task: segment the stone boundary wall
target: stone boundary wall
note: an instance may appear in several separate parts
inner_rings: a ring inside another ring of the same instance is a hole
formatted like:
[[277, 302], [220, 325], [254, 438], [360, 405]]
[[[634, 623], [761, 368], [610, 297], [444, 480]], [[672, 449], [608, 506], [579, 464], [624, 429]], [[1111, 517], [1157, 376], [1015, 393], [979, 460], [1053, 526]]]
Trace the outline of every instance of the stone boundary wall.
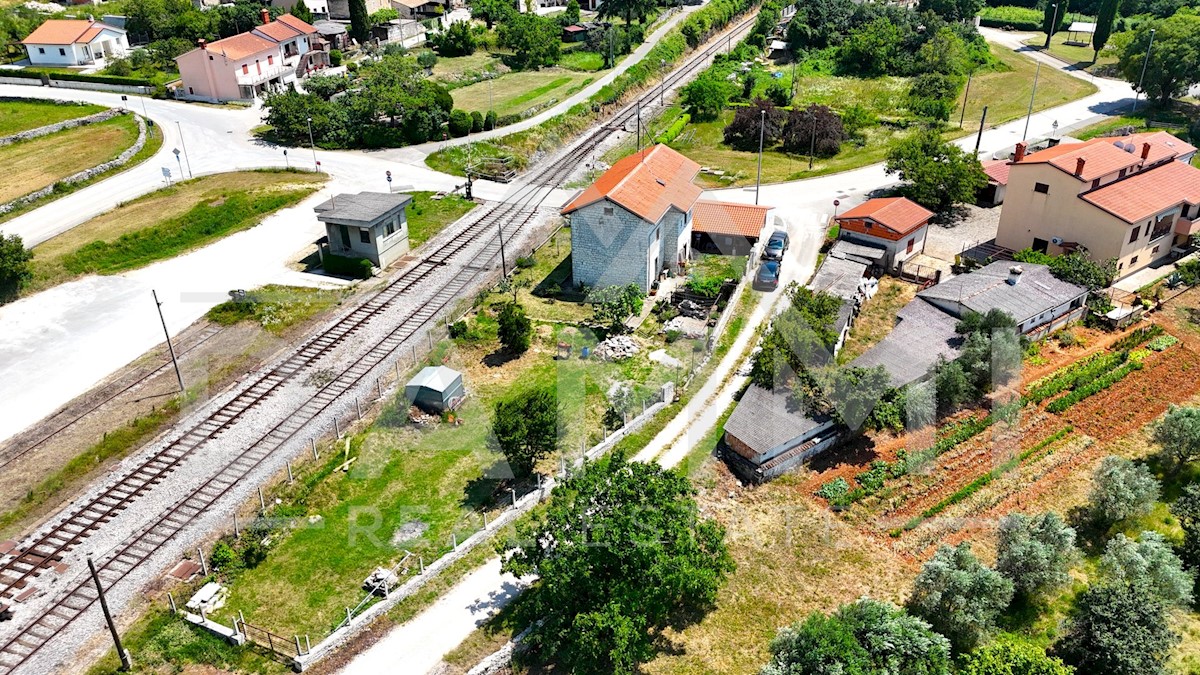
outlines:
[[[106, 91], [129, 94], [151, 95], [154, 90], [150, 87], [145, 86], [112, 84], [97, 82], [86, 82], [71, 80], [58, 80], [51, 78], [49, 86], [53, 88], [67, 88], [96, 91]], [[0, 84], [7, 84], [29, 86], [45, 86], [40, 79], [16, 77], [5, 77], [0, 74]]]
[[[6, 213], [18, 207], [50, 195], [59, 187], [85, 181], [112, 169], [122, 166], [130, 161], [145, 145], [147, 138], [147, 130], [145, 122], [141, 117], [135, 115], [134, 118], [138, 126], [138, 138], [132, 146], [121, 153], [117, 158], [88, 169], [73, 174], [37, 191], [30, 193], [4, 204], [0, 204], [0, 214]], [[119, 114], [128, 114], [123, 109]]]
[[[112, 108], [87, 116], [65, 120], [61, 122], [19, 132], [8, 136], [0, 137], [0, 147], [8, 145], [16, 142], [29, 140], [61, 131], [87, 125], [103, 122], [116, 116], [126, 114], [125, 109]], [[41, 101], [41, 99], [25, 99], [14, 97], [0, 97], [0, 101]], [[70, 104], [66, 102], [52, 101], [55, 103]]]

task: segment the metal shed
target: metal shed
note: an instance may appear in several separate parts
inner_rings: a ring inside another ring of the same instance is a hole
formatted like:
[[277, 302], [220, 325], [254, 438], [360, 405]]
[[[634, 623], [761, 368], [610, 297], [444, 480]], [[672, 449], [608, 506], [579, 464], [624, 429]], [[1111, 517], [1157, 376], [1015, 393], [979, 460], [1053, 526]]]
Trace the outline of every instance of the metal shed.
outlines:
[[439, 413], [456, 408], [466, 396], [461, 373], [445, 366], [430, 366], [423, 369], [405, 385], [405, 394], [410, 402], [431, 413]]

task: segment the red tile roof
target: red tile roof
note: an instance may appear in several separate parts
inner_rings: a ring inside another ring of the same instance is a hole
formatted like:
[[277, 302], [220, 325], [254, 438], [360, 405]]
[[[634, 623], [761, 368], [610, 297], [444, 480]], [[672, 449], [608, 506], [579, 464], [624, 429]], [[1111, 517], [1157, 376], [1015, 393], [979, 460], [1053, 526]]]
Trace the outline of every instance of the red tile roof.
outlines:
[[699, 171], [699, 164], [666, 146], [659, 144], [621, 159], [561, 211], [563, 215], [606, 198], [612, 201], [651, 223], [657, 223], [671, 206], [685, 213], [692, 208], [703, 190], [691, 182]]
[[51, 19], [44, 22], [22, 41], [23, 44], [39, 44], [66, 45], [76, 43], [86, 43], [96, 36], [105, 26], [92, 20], [79, 20]]
[[257, 33], [276, 42], [281, 42], [298, 37], [301, 33], [297, 30], [283, 23], [276, 21], [257, 26], [252, 30]]
[[207, 44], [207, 51], [213, 54], [223, 55], [230, 59], [237, 60], [267, 50], [278, 50], [278, 44], [253, 33], [242, 33]]
[[318, 32], [314, 26], [288, 13], [280, 16], [276, 19], [276, 22], [282, 23], [298, 31], [303, 34], [313, 34]]
[[1140, 151], [1128, 152], [1115, 146], [1112, 139], [1098, 138], [1081, 143], [1066, 143], [1028, 155], [1016, 164], [1022, 165], [1048, 163], [1069, 174], [1074, 174], [1079, 157], [1085, 159], [1085, 168], [1079, 180], [1089, 181], [1141, 163]]
[[838, 221], [847, 220], [870, 219], [902, 235], [913, 231], [926, 224], [935, 214], [916, 203], [903, 197], [877, 198], [869, 200], [836, 217]]
[[708, 200], [700, 200], [695, 203], [693, 211], [693, 231], [730, 236], [759, 237], [766, 224], [766, 217], [773, 207], [739, 204]]
[[993, 160], [983, 163], [983, 169], [986, 175], [989, 177], [990, 181], [1002, 186], [1007, 185], [1009, 176], [1010, 164], [1009, 160]]
[[1136, 222], [1153, 216], [1180, 203], [1200, 204], [1200, 170], [1180, 161], [1173, 161], [1144, 171], [1081, 195], [1083, 199], [1107, 211], [1129, 223]]

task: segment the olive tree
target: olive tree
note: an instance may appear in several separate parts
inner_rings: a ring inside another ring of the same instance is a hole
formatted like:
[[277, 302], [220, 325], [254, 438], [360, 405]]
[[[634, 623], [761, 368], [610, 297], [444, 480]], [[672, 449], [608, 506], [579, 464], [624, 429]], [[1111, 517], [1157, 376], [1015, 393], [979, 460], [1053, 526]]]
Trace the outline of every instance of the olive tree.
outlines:
[[1102, 524], [1109, 525], [1133, 516], [1149, 513], [1158, 497], [1160, 489], [1158, 482], [1147, 467], [1117, 456], [1110, 456], [1103, 459], [1093, 475], [1093, 485], [1090, 497], [1090, 506], [1093, 517]]
[[1145, 586], [1169, 605], [1187, 605], [1192, 601], [1194, 580], [1192, 573], [1185, 570], [1181, 560], [1174, 552], [1171, 546], [1159, 532], [1147, 531], [1141, 533], [1136, 541], [1119, 533], [1108, 542], [1101, 560], [1101, 569], [1110, 582]]
[[1022, 514], [1011, 514], [1001, 520], [998, 533], [998, 547], [996, 569], [1013, 583], [1016, 592], [1028, 597], [1035, 597], [1061, 587], [1069, 581], [1068, 570], [1077, 552], [1075, 546], [1076, 532], [1057, 515], [1051, 511], [1031, 518]]
[[957, 652], [969, 651], [982, 641], [992, 628], [1001, 612], [1009, 605], [1014, 593], [1013, 583], [993, 570], [983, 566], [972, 553], [969, 544], [965, 542], [954, 548], [943, 545], [925, 565], [915, 581], [908, 606], [912, 613], [928, 621], [935, 630], [948, 638]]

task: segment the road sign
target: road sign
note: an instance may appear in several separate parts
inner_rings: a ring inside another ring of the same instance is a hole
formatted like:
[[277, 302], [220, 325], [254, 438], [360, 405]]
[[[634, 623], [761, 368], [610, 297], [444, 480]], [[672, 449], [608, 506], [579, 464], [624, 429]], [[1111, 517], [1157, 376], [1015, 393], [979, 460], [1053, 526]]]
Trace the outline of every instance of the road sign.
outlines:
[[162, 174], [164, 177], [169, 179], [171, 176], [171, 172], [169, 168], [170, 167], [162, 167]]
[[836, 208], [836, 206], [840, 206], [840, 200], [836, 199], [834, 201], [833, 199], [833, 204]]

